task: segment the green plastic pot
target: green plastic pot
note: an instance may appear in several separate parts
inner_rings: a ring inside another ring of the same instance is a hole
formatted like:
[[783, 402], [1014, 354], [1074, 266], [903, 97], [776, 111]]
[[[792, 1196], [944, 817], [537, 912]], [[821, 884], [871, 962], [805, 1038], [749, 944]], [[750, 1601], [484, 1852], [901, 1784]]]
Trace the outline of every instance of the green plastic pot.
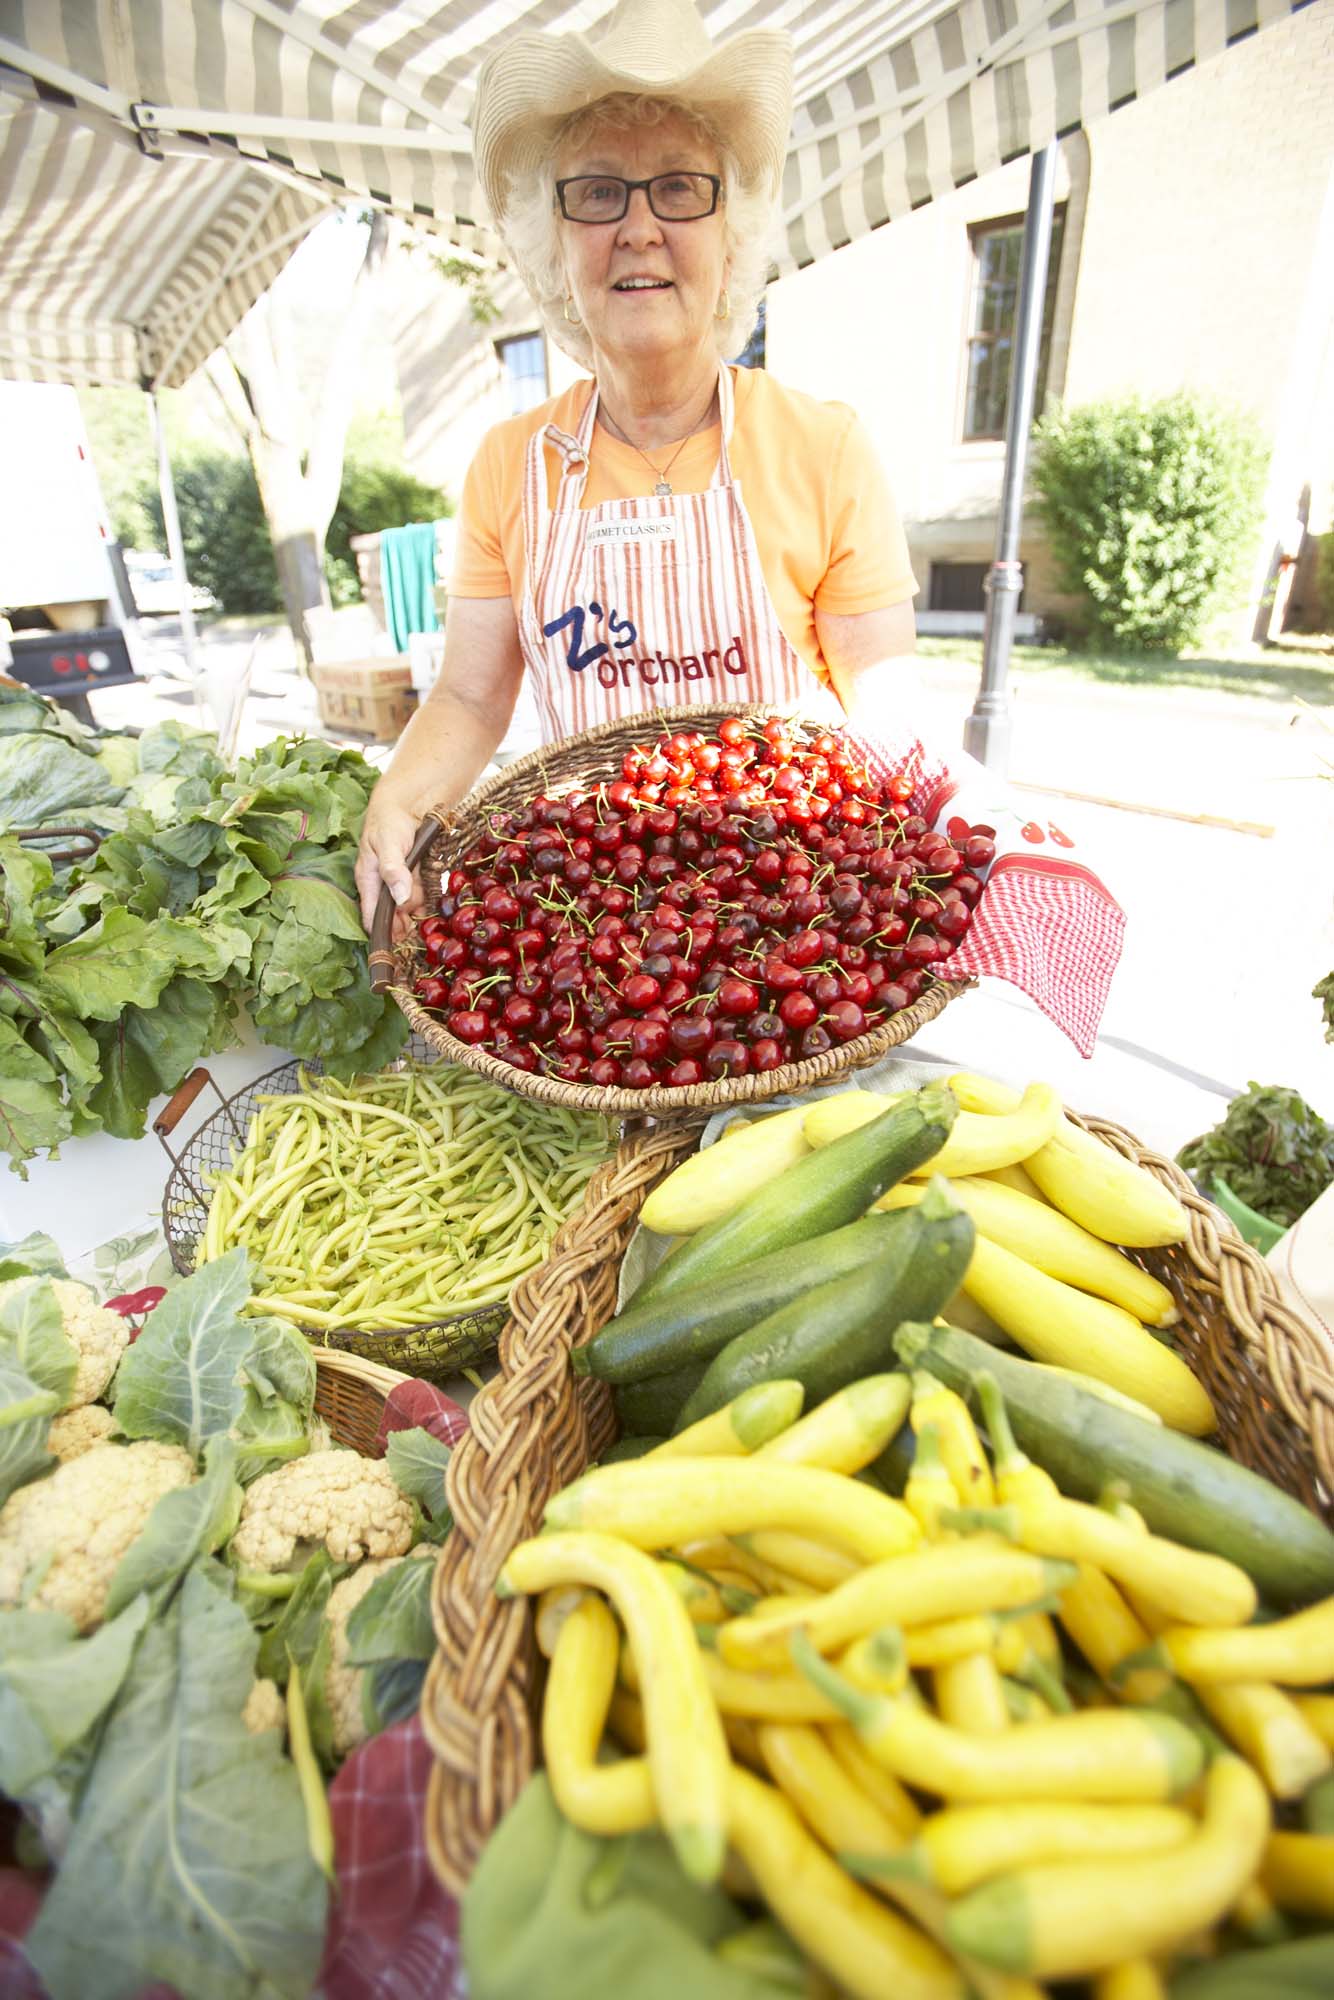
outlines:
[[1224, 1180], [1215, 1175], [1212, 1186], [1212, 1198], [1233, 1222], [1245, 1241], [1257, 1249], [1262, 1255], [1266, 1255], [1286, 1232], [1286, 1226], [1277, 1223], [1253, 1209], [1235, 1195]]

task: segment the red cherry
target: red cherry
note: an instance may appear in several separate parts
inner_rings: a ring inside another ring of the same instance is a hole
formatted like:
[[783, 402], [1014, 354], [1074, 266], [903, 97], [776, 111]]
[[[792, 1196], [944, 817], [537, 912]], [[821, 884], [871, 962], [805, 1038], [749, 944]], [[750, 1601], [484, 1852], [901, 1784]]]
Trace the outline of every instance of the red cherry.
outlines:
[[724, 979], [718, 990], [718, 1005], [722, 1012], [736, 1018], [743, 1019], [752, 1016], [759, 1008], [759, 995], [754, 985], [745, 979], [731, 977]]
[[645, 1019], [636, 1022], [630, 1032], [630, 1043], [632, 1055], [653, 1062], [661, 1060], [668, 1052], [671, 1042], [671, 1031], [667, 1024], [659, 1020]]
[[[984, 835], [976, 834], [969, 836], [963, 844], [963, 854], [970, 871], [989, 865], [994, 858], [996, 850], [994, 840]], [[1031, 838], [1028, 826], [1023, 829], [1024, 838]], [[1039, 829], [1038, 838], [1043, 838]]]
[[751, 1054], [744, 1044], [734, 1038], [721, 1038], [714, 1042], [707, 1055], [705, 1066], [710, 1077], [717, 1079], [725, 1077], [745, 1075], [751, 1068]]
[[442, 978], [429, 974], [421, 977], [415, 982], [414, 991], [417, 997], [426, 1008], [433, 1010], [442, 1010], [448, 1005], [449, 991], [447, 982]]
[[475, 1010], [457, 1010], [449, 1014], [447, 1024], [450, 1031], [458, 1040], [474, 1045], [481, 1042], [487, 1034], [490, 1025], [487, 1016], [483, 1011]]
[[815, 930], [808, 929], [796, 932], [789, 937], [784, 948], [784, 955], [790, 964], [799, 967], [808, 967], [825, 954], [826, 942], [821, 933]]
[[678, 1017], [671, 1023], [669, 1032], [671, 1045], [680, 1055], [696, 1056], [705, 1053], [712, 1043], [715, 1033], [714, 1021], [707, 1015], [697, 1014], [686, 1014]]
[[821, 1025], [817, 1023], [803, 1030], [799, 1046], [801, 1058], [806, 1059], [826, 1053], [833, 1045], [829, 1032]]
[[683, 1057], [674, 1064], [667, 1073], [665, 1080], [672, 1087], [690, 1087], [698, 1084], [704, 1080], [705, 1072], [702, 1064], [693, 1057]]
[[632, 1057], [623, 1064], [621, 1082], [625, 1087], [633, 1089], [644, 1089], [652, 1086], [658, 1079], [653, 1065], [643, 1058]]
[[921, 966], [933, 963], [945, 954], [942, 950], [941, 941], [930, 933], [919, 931], [907, 940], [903, 948], [904, 955], [909, 964]]
[[785, 996], [778, 1009], [780, 1017], [788, 1029], [805, 1030], [817, 1020], [819, 1009], [814, 1000], [804, 992], [792, 992]]
[[662, 988], [658, 979], [643, 973], [633, 973], [622, 983], [621, 996], [626, 1005], [637, 1011], [643, 1011], [660, 999]]
[[771, 1037], [763, 1037], [751, 1044], [750, 1055], [752, 1068], [759, 1073], [767, 1073], [782, 1066], [787, 1059], [784, 1050], [778, 1041]]
[[849, 998], [835, 1002], [829, 1009], [826, 1018], [828, 1027], [838, 1041], [849, 1041], [864, 1033], [867, 1025], [863, 1008]]
[[622, 1065], [616, 1058], [604, 1055], [597, 1058], [590, 1064], [589, 1075], [591, 1081], [600, 1087], [607, 1088], [616, 1086], [620, 1083], [622, 1074]]

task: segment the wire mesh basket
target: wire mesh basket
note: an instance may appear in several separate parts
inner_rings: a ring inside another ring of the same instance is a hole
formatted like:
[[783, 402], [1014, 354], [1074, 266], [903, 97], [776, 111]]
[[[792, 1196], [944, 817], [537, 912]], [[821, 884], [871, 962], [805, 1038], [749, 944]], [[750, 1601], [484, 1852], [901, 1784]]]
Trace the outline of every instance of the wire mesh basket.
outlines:
[[[230, 1097], [225, 1097], [208, 1069], [199, 1066], [185, 1079], [152, 1126], [172, 1162], [162, 1205], [163, 1230], [175, 1270], [186, 1276], [193, 1271], [207, 1222], [212, 1178], [228, 1170], [245, 1145], [251, 1119], [263, 1095], [297, 1092], [301, 1074], [320, 1075], [322, 1063], [293, 1059], [270, 1070]], [[349, 1328], [328, 1329], [305, 1325], [300, 1329], [313, 1341], [425, 1379], [439, 1378], [471, 1365], [493, 1349], [509, 1308], [504, 1300], [405, 1328], [379, 1331]], [[219, 1104], [177, 1151], [169, 1141], [181, 1119], [202, 1094], [211, 1089]], [[422, 1038], [412, 1037], [404, 1056], [425, 1062], [436, 1059]]]

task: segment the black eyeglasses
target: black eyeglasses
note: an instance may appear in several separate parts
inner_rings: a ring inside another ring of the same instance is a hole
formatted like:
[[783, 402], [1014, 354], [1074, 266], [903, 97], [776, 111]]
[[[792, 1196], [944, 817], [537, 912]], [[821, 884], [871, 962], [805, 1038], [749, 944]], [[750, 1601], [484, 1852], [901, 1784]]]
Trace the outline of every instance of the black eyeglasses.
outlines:
[[723, 183], [719, 175], [693, 172], [669, 172], [638, 181], [611, 175], [588, 175], [557, 180], [555, 190], [563, 217], [586, 225], [618, 221], [627, 213], [631, 194], [637, 189], [645, 191], [652, 214], [660, 220], [683, 221], [702, 219], [716, 211]]

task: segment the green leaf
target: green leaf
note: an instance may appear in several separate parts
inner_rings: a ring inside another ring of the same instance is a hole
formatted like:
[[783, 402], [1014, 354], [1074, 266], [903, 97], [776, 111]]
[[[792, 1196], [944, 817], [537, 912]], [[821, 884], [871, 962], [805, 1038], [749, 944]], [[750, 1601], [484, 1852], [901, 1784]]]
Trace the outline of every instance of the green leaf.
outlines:
[[64, 1331], [63, 1313], [49, 1274], [18, 1278], [0, 1291], [0, 1353], [41, 1388], [56, 1393], [63, 1408], [72, 1390], [78, 1363], [78, 1352]]
[[229, 1436], [236, 1447], [236, 1475], [246, 1486], [260, 1475], [309, 1452], [311, 1442], [306, 1418], [297, 1406], [280, 1398], [264, 1401], [253, 1387], [246, 1384], [243, 1409]]
[[9, 1153], [22, 1178], [26, 1178], [24, 1162], [42, 1147], [54, 1149], [71, 1134], [72, 1120], [62, 1098], [60, 1076], [50, 1063], [26, 1042], [11, 1021], [0, 1015], [0, 1149]]
[[152, 1008], [175, 968], [172, 954], [160, 945], [155, 926], [121, 908], [111, 906], [89, 931], [49, 954], [40, 984], [47, 999], [84, 1019], [115, 1021], [129, 1004]]
[[125, 2000], [158, 1979], [196, 2000], [306, 2000], [318, 1969], [328, 1908], [327, 1886], [310, 1855], [298, 1780], [273, 1731], [251, 1737], [240, 1718], [253, 1676], [255, 1639], [244, 1613], [203, 1576], [192, 1571], [163, 1617], [146, 1627], [131, 1673], [107, 1722], [63, 1862], [25, 1943], [30, 1959], [55, 2000]]
[[376, 1578], [347, 1619], [348, 1663], [361, 1667], [400, 1659], [429, 1660], [436, 1646], [430, 1607], [434, 1563], [430, 1559], [405, 1558]]
[[427, 1660], [406, 1658], [380, 1662], [364, 1671], [361, 1688], [361, 1708], [368, 1736], [374, 1735], [414, 1714], [419, 1707], [428, 1665]]
[[51, 1418], [60, 1407], [56, 1393], [37, 1384], [9, 1355], [0, 1353], [0, 1507], [19, 1487], [54, 1468], [56, 1462], [46, 1449]]
[[292, 1596], [285, 1601], [282, 1612], [261, 1638], [257, 1663], [257, 1674], [273, 1679], [280, 1687], [286, 1685], [289, 1653], [304, 1673], [318, 1646], [331, 1590], [347, 1571], [349, 1566], [335, 1563], [324, 1548], [319, 1550], [305, 1563]]
[[100, 1080], [88, 1094], [89, 1105], [114, 1137], [134, 1139], [144, 1135], [147, 1107], [155, 1096], [173, 1090], [203, 1056], [219, 1045], [218, 1030], [226, 997], [221, 989], [193, 976], [179, 975], [167, 982], [153, 1007], [128, 1006], [117, 1021], [98, 1024], [94, 1031], [101, 1065]]
[[205, 1451], [205, 1472], [199, 1481], [159, 1496], [143, 1528], [117, 1565], [107, 1600], [107, 1615], [113, 1617], [138, 1597], [172, 1585], [199, 1556], [210, 1554], [234, 1533], [243, 1496], [236, 1479], [236, 1449], [230, 1437], [211, 1436]]
[[138, 740], [139, 764], [141, 771], [186, 776], [204, 775], [212, 780], [223, 774], [224, 767], [217, 753], [217, 740], [213, 734], [193, 728], [175, 720], [148, 726]]
[[80, 1639], [72, 1622], [61, 1613], [33, 1609], [0, 1611], [0, 1791], [19, 1800], [39, 1781], [53, 1774], [63, 1758], [88, 1732], [120, 1692], [139, 1635], [151, 1612], [150, 1601], [143, 1596], [89, 1637]]
[[46, 855], [24, 847], [13, 837], [0, 838], [0, 965], [18, 972], [39, 971], [46, 952], [39, 933], [37, 904], [50, 888], [53, 874], [52, 865]]
[[390, 1471], [399, 1487], [418, 1503], [430, 1517], [434, 1530], [433, 1539], [441, 1539], [453, 1521], [445, 1493], [445, 1477], [451, 1454], [450, 1448], [421, 1426], [389, 1433], [384, 1454]]
[[251, 1291], [247, 1252], [237, 1248], [171, 1288], [121, 1362], [116, 1379], [115, 1419], [120, 1430], [131, 1438], [152, 1438], [182, 1444], [197, 1457], [207, 1438], [231, 1430], [244, 1405], [242, 1371], [253, 1341], [253, 1323], [240, 1317]]
[[330, 882], [299, 875], [279, 878], [272, 886], [271, 901], [275, 910], [292, 915], [309, 929], [331, 938], [338, 938], [361, 947], [366, 946], [366, 934], [352, 897]]
[[252, 1345], [245, 1362], [245, 1374], [261, 1400], [282, 1399], [296, 1407], [304, 1420], [309, 1420], [313, 1410], [317, 1379], [317, 1370], [309, 1341], [283, 1321], [270, 1317], [251, 1319]]
[[87, 806], [118, 801], [123, 793], [92, 755], [53, 734], [0, 734], [0, 826], [34, 829]]
[[23, 1239], [0, 1243], [0, 1281], [10, 1276], [40, 1274], [64, 1278], [68, 1276], [61, 1252], [53, 1239], [41, 1232], [32, 1232]]
[[1220, 1176], [1235, 1195], [1257, 1212], [1286, 1227], [1296, 1221], [1334, 1179], [1334, 1130], [1295, 1090], [1251, 1082], [1246, 1092], [1233, 1100], [1219, 1126], [1184, 1146], [1177, 1155], [1180, 1164], [1196, 1175], [1209, 1193], [1214, 1175]]

